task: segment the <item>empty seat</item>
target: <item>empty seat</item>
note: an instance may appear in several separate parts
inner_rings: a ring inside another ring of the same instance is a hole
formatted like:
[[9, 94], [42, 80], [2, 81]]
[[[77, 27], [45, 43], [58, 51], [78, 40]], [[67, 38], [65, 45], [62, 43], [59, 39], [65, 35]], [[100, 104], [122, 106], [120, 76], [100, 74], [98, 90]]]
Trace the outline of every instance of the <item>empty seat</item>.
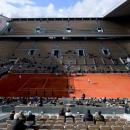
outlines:
[[47, 129], [38, 129], [41, 130], [49, 130]]
[[48, 119], [56, 120], [57, 118], [57, 116], [52, 116]]
[[107, 120], [109, 120], [113, 117], [111, 116], [106, 116], [105, 119]]
[[64, 128], [62, 124], [54, 124], [52, 128], [55, 129], [63, 129]]
[[75, 120], [82, 120], [82, 117], [76, 116], [75, 115]]
[[103, 127], [101, 124], [100, 129], [101, 130], [111, 130], [111, 127], [107, 125], [103, 125]]
[[85, 122], [76, 120], [75, 123], [78, 124], [85, 124]]
[[50, 129], [53, 130], [64, 130], [62, 129]]
[[38, 125], [42, 125], [43, 123], [43, 121], [36, 121], [37, 126]]
[[0, 128], [7, 128], [7, 123], [0, 123]]
[[92, 121], [86, 121], [86, 125], [94, 124], [94, 122]]
[[115, 121], [108, 121], [107, 120], [106, 125], [115, 125]]
[[122, 121], [126, 122], [127, 120], [128, 119], [120, 118], [119, 117], [118, 121]]
[[118, 118], [116, 117], [112, 118], [110, 118], [110, 121], [118, 121]]
[[54, 123], [57, 124], [64, 124], [64, 120], [60, 120], [62, 121], [58, 120]]
[[51, 129], [52, 128], [52, 124], [45, 124], [39, 127], [42, 129]]
[[75, 123], [72, 121], [74, 120], [66, 120], [66, 123], [69, 124]]
[[116, 121], [115, 124], [121, 126], [125, 125], [125, 121]]
[[95, 125], [89, 125], [88, 128], [88, 130], [99, 130], [99, 126]]
[[53, 120], [47, 120], [46, 123], [49, 124], [54, 124], [55, 121]]
[[62, 120], [60, 119], [64, 120], [64, 116], [60, 116], [59, 115], [58, 120]]
[[7, 130], [12, 130], [12, 125], [11, 124], [7, 124]]
[[76, 130], [73, 128], [67, 128], [69, 129], [64, 129], [67, 130]]
[[105, 125], [105, 122], [101, 121], [96, 121], [96, 125]]
[[6, 120], [7, 125], [8, 124], [12, 124], [13, 120]]
[[130, 126], [123, 126], [123, 130], [130, 130]]
[[86, 129], [87, 129], [86, 125], [84, 124], [78, 124], [76, 127], [77, 130]]
[[130, 121], [126, 121], [125, 124], [125, 125], [129, 125], [130, 127]]
[[122, 130], [122, 126], [111, 126], [111, 129], [114, 130]]
[[74, 125], [72, 124], [67, 124], [63, 127], [65, 127], [65, 129], [74, 129]]

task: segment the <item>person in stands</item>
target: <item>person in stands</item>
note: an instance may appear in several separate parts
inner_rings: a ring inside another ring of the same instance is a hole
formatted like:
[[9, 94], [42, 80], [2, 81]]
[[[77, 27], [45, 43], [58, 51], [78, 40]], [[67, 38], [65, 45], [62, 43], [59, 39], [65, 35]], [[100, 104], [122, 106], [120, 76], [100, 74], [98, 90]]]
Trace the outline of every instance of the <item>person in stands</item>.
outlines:
[[65, 111], [63, 107], [59, 112], [59, 116], [65, 116]]
[[26, 122], [26, 116], [25, 116], [23, 111], [20, 111], [19, 114], [19, 119], [22, 120], [24, 121], [22, 122]]
[[93, 121], [93, 116], [90, 111], [91, 110], [87, 110], [86, 114], [83, 116], [83, 120], [84, 122], [89, 121]]
[[17, 113], [14, 115], [14, 119], [12, 123], [12, 127], [11, 130], [25, 130], [29, 128], [31, 128], [32, 125], [29, 126], [25, 125], [23, 120], [19, 119], [20, 115], [21, 114]]
[[65, 113], [64, 123], [65, 121], [66, 123], [66, 118], [72, 118], [73, 120], [73, 122], [75, 122], [75, 118], [70, 109], [68, 109]]
[[31, 111], [28, 112], [27, 121], [32, 121], [34, 125], [35, 123], [35, 115], [33, 115]]
[[81, 97], [81, 99], [85, 100], [86, 96], [84, 92]]
[[9, 120], [14, 120], [15, 111], [14, 110], [10, 113], [9, 118]]
[[96, 111], [94, 118], [94, 122], [95, 124], [98, 120], [99, 121], [105, 122], [105, 119], [101, 112], [101, 111], [97, 112]]

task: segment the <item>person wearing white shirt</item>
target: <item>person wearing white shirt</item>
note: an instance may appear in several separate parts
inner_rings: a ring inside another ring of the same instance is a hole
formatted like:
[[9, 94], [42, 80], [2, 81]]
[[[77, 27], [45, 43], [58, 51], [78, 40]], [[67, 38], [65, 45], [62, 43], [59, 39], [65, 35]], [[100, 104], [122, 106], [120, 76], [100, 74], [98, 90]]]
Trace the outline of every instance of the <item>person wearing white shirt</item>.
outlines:
[[64, 122], [66, 122], [66, 118], [72, 118], [73, 120], [73, 122], [75, 122], [75, 118], [71, 111], [70, 110], [69, 108], [65, 113], [65, 118]]

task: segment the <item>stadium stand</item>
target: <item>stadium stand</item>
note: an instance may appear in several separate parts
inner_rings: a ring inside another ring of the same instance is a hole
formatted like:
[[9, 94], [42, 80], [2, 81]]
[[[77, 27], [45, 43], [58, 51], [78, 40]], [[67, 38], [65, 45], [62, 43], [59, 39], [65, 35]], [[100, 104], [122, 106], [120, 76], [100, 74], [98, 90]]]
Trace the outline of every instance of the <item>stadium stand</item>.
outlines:
[[[30, 128], [25, 130], [129, 130], [130, 119], [129, 115], [130, 111], [130, 92], [130, 43], [130, 31], [129, 20], [125, 22], [125, 16], [120, 20], [117, 18], [106, 17], [102, 18], [14, 18], [10, 19], [0, 15], [1, 24], [0, 29], [0, 130], [12, 130], [14, 125], [22, 118], [26, 122], [20, 122], [28, 128]], [[91, 121], [83, 121], [83, 117], [87, 110], [90, 110], [95, 120]], [[15, 111], [14, 121], [7, 118], [12, 110]], [[64, 116], [59, 116], [59, 112], [61, 109], [65, 110]], [[33, 118], [33, 122], [27, 121], [25, 117]], [[96, 119], [97, 112], [99, 113], [100, 110], [104, 115], [99, 114]], [[99, 120], [104, 117], [104, 121]], [[8, 114], [3, 115], [3, 112]]]
[[[105, 80], [101, 81], [98, 78], [96, 82], [92, 80], [97, 75], [93, 74], [92, 79], [86, 78], [88, 73], [101, 73], [103, 77], [108, 73], [119, 73], [114, 75], [114, 81], [110, 78], [108, 79], [112, 82], [116, 83], [116, 77], [120, 77], [121, 73], [126, 73], [122, 76], [126, 76], [129, 71], [129, 39], [122, 40], [118, 37], [123, 37], [129, 34], [125, 27], [117, 22], [116, 21], [100, 19], [86, 19], [88, 18], [76, 19], [59, 18], [55, 19], [53, 18], [47, 19], [43, 18], [39, 19], [20, 19], [16, 18], [14, 19], [7, 19], [10, 23], [10, 31], [4, 33], [1, 37], [0, 43], [1, 61], [1, 75], [9, 73], [6, 77], [2, 79], [0, 83], [3, 91], [6, 86], [9, 90], [10, 94], [6, 94], [12, 96], [23, 96], [27, 95], [34, 96], [40, 96], [44, 95], [46, 97], [52, 96], [53, 97], [63, 97], [61, 96], [70, 97], [75, 96], [80, 97], [84, 89], [86, 94], [89, 92], [88, 87], [86, 91], [85, 82], [93, 86], [97, 86], [98, 81], [102, 87], [105, 83], [110, 84]], [[84, 81], [78, 81], [81, 85], [76, 84], [76, 80], [84, 78]], [[103, 97], [106, 93], [104, 94], [96, 94], [96, 96]], [[127, 85], [130, 82], [126, 79], [126, 88], [130, 88]], [[107, 97], [118, 97], [111, 94]], [[120, 85], [117, 87], [121, 88], [124, 87]], [[89, 36], [85, 34], [94, 34]], [[92, 89], [88, 95], [92, 95], [91, 94]], [[28, 76], [26, 77], [26, 73], [29, 73]], [[7, 79], [9, 83], [5, 83]], [[33, 74], [36, 75], [33, 79]], [[13, 88], [9, 85], [12, 84]], [[24, 79], [24, 73], [26, 78]], [[17, 81], [18, 78], [21, 81]], [[103, 82], [102, 86], [100, 82]], [[123, 34], [118, 34], [121, 32]], [[54, 81], [56, 82], [54, 85]], [[80, 86], [80, 88], [76, 87]]]

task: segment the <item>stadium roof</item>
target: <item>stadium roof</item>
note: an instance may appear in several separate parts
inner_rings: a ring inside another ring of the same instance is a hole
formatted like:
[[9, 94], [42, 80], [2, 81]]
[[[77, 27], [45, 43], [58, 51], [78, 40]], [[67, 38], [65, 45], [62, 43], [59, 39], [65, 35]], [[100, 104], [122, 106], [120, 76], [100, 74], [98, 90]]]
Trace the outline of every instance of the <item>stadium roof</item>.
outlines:
[[105, 16], [108, 17], [123, 17], [127, 16], [125, 17], [130, 16], [130, 0], [128, 0], [122, 4], [117, 8], [115, 9], [107, 15]]
[[63, 0], [22, 0], [23, 1], [17, 0], [0, 0], [0, 14], [1, 14], [10, 18], [37, 18], [58, 17], [67, 17], [65, 18], [71, 17], [75, 17], [75, 18], [79, 17], [96, 18], [100, 18], [104, 17], [111, 12], [120, 6], [128, 0]]

